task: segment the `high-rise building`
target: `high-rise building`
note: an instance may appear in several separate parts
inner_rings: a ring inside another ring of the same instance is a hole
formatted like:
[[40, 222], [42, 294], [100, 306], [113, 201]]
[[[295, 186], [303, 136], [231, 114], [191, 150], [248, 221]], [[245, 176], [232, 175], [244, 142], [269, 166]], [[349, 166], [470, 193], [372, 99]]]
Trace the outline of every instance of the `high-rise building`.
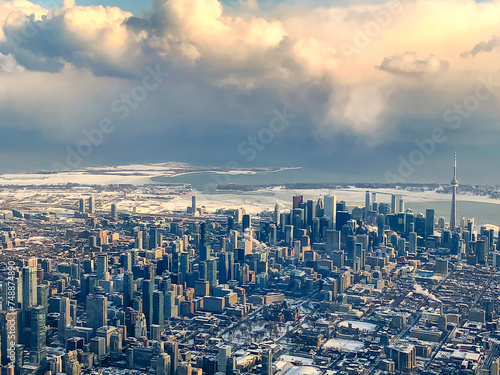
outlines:
[[171, 359], [171, 370], [170, 374], [172, 375], [176, 375], [178, 367], [179, 351], [178, 343], [174, 341], [170, 341], [166, 343], [166, 349], [165, 349], [168, 355], [170, 355]]
[[293, 209], [300, 208], [300, 207], [303, 202], [303, 196], [301, 195], [296, 195], [298, 196], [293, 196]]
[[229, 279], [229, 253], [225, 252], [223, 253], [219, 253], [218, 258], [218, 273], [219, 277], [218, 278], [222, 284], [226, 283]]
[[70, 299], [67, 297], [61, 297], [59, 301], [59, 312], [60, 314], [58, 324], [58, 337], [63, 343], [66, 338], [65, 334], [66, 332], [66, 328], [71, 325], [70, 303]]
[[377, 216], [377, 231], [378, 239], [379, 243], [382, 243], [385, 230], [385, 225], [386, 219], [385, 215], [381, 214]]
[[307, 214], [305, 219], [306, 221], [306, 228], [309, 227], [311, 227], [312, 229], [313, 224], [313, 220], [316, 216], [316, 206], [314, 201], [312, 200], [308, 200], [306, 203], [306, 212]]
[[273, 373], [272, 367], [273, 359], [272, 351], [268, 349], [269, 350], [264, 350], [261, 355], [262, 365], [262, 375], [272, 375]]
[[82, 371], [82, 365], [79, 363], [78, 358], [78, 354], [76, 350], [74, 350], [66, 353], [64, 360], [64, 365], [65, 373], [68, 375], [80, 375]]
[[208, 224], [207, 222], [204, 222], [200, 224], [200, 247], [199, 245], [200, 252], [199, 256], [201, 261], [205, 261], [210, 258], [210, 254], [211, 250], [210, 245], [210, 235], [209, 231]]
[[386, 346], [385, 350], [387, 357], [391, 358], [395, 362], [396, 368], [399, 371], [406, 372], [411, 371], [415, 368], [416, 364], [416, 350], [415, 346], [411, 344], [405, 345], [392, 345]]
[[234, 355], [231, 355], [228, 359], [226, 367], [226, 370], [225, 375], [234, 375], [234, 372], [236, 368], [236, 359]]
[[89, 206], [89, 213], [91, 214], [95, 214], [95, 201], [93, 197], [92, 196], [88, 198]]
[[162, 330], [164, 326], [164, 295], [163, 291], [158, 291], [158, 290], [153, 292], [153, 324], [159, 325]]
[[147, 324], [148, 330], [152, 323], [153, 313], [153, 298], [154, 282], [151, 280], [143, 280], [142, 285], [142, 294], [143, 312], [145, 316]]
[[146, 338], [148, 329], [147, 328], [147, 324], [145, 316], [143, 313], [139, 313], [135, 316], [134, 329], [134, 337], [137, 338]]
[[228, 360], [231, 355], [231, 346], [225, 345], [220, 345], [218, 349], [218, 355], [217, 359], [218, 365], [218, 372], [221, 372], [226, 373]]
[[37, 305], [37, 277], [36, 270], [32, 267], [23, 267], [22, 272], [22, 304], [23, 310]]
[[416, 254], [417, 250], [417, 233], [415, 232], [410, 232], [408, 238], [409, 247], [408, 249], [409, 253], [411, 253]]
[[403, 208], [404, 210], [404, 204], [403, 207], [401, 207], [400, 202], [402, 199], [402, 195], [398, 194], [393, 194], [391, 197], [391, 213], [397, 214], [401, 212], [399, 208]]
[[79, 212], [81, 213], [85, 213], [86, 211], [86, 207], [85, 198], [84, 200], [83, 198], [79, 200]]
[[456, 197], [458, 184], [457, 175], [457, 162], [456, 153], [455, 151], [454, 162], [454, 173], [453, 178], [451, 182], [452, 190], [451, 214], [450, 221], [450, 228], [452, 232], [456, 226], [456, 218], [457, 214], [456, 209]]
[[329, 221], [329, 228], [331, 229], [335, 229], [336, 220], [337, 206], [336, 196], [329, 195], [325, 195], [324, 198], [324, 215]]
[[426, 219], [424, 215], [420, 213], [419, 212], [415, 218], [413, 231], [417, 233], [418, 236], [420, 236], [425, 239], [426, 237], [425, 233], [426, 231]]
[[110, 209], [110, 215], [112, 218], [116, 218], [117, 216], [117, 205], [114, 203], [112, 203]]
[[354, 267], [354, 263], [356, 256], [356, 243], [357, 239], [356, 236], [348, 235], [347, 238], [345, 247], [345, 251], [348, 259], [348, 265], [352, 267]]
[[123, 303], [125, 307], [127, 307], [131, 306], [131, 303], [134, 290], [134, 277], [132, 272], [128, 271], [124, 273], [123, 286]]
[[217, 262], [215, 258], [210, 258], [212, 259], [207, 260], [207, 280], [209, 283], [210, 288], [210, 292], [212, 292], [214, 287], [216, 287], [218, 283], [217, 272]]
[[164, 316], [166, 320], [169, 320], [173, 318], [178, 316], [178, 306], [176, 305], [175, 294], [173, 291], [166, 291], [164, 294]]
[[158, 242], [159, 237], [158, 228], [154, 226], [149, 228], [149, 249], [156, 249], [159, 245], [159, 240]]
[[247, 214], [242, 216], [242, 227], [243, 231], [248, 230], [246, 229], [251, 229], [251, 216]]
[[340, 250], [340, 232], [332, 229], [326, 229], [325, 232], [325, 249], [327, 252], [331, 252], [336, 250]]
[[191, 207], [192, 213], [196, 213], [197, 207], [197, 203], [196, 196], [193, 195], [192, 198], [192, 205]]
[[37, 306], [30, 308], [30, 323], [31, 327], [30, 334], [30, 363], [37, 365], [44, 365], [46, 358], [46, 337], [47, 333], [46, 320], [46, 316], [43, 310], [44, 310], [42, 306]]
[[93, 328], [94, 332], [99, 328], [107, 324], [107, 297], [103, 295], [97, 294], [88, 294], [86, 301], [87, 326]]
[[279, 227], [280, 223], [280, 208], [279, 204], [276, 204], [274, 210], [274, 215], [273, 220]]
[[171, 358], [169, 354], [165, 353], [160, 353], [157, 358], [156, 361], [156, 374], [159, 375], [171, 375]]
[[367, 215], [368, 217], [368, 212], [371, 211], [371, 196], [369, 191], [366, 191], [365, 196], [365, 202], [364, 217], [366, 221]]
[[97, 265], [96, 270], [98, 278], [98, 279], [102, 280], [106, 280], [109, 278], [108, 269], [108, 256], [106, 255], [99, 255], [97, 258]]

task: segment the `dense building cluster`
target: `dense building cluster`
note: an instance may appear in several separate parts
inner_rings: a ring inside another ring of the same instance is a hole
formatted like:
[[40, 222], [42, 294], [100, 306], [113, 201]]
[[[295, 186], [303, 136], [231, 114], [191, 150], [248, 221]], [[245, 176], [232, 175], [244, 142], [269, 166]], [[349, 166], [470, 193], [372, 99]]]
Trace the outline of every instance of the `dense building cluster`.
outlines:
[[460, 219], [451, 227], [443, 217], [436, 220], [432, 207], [422, 214], [406, 208], [401, 195], [392, 195], [389, 203], [378, 202], [376, 191], [366, 191], [365, 205], [350, 208], [331, 194], [305, 202], [302, 195], [294, 196], [290, 205], [250, 216], [243, 208], [208, 212], [193, 195], [190, 208], [161, 215], [136, 213], [119, 209], [119, 204], [111, 203], [107, 211], [91, 194], [74, 200], [71, 215], [32, 210], [19, 202], [0, 213], [1, 301], [0, 323], [2, 372], [7, 375], [56, 374], [124, 374], [155, 373], [159, 375], [269, 374], [288, 375], [414, 373], [437, 374], [499, 374], [499, 343], [500, 253], [496, 251], [498, 239], [492, 228], [476, 228], [473, 219]]

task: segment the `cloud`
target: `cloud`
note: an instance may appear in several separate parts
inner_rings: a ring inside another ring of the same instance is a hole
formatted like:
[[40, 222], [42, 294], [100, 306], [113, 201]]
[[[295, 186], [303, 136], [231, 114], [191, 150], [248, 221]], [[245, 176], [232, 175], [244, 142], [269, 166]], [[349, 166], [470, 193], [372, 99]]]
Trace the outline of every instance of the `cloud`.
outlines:
[[431, 55], [422, 59], [418, 59], [416, 52], [407, 52], [403, 54], [386, 57], [378, 67], [380, 69], [395, 74], [408, 75], [412, 75], [435, 74], [440, 72], [449, 68], [449, 64], [447, 61], [441, 60], [434, 55]]
[[[195, 135], [213, 129], [212, 139], [234, 133], [236, 146], [240, 136], [266, 125], [274, 107], [292, 109], [300, 118], [285, 136], [291, 145], [297, 139], [307, 139], [313, 148], [325, 139], [337, 145], [340, 139], [349, 139], [349, 149], [361, 148], [371, 150], [396, 142], [412, 142], [412, 137], [429, 132], [444, 111], [465, 98], [476, 88], [478, 75], [497, 72], [496, 62], [483, 58], [465, 60], [460, 57], [465, 45], [473, 45], [494, 35], [500, 15], [500, 1], [482, 3], [460, 0], [418, 0], [370, 4], [362, 2], [320, 5], [314, 1], [283, 2], [276, 6], [264, 5], [248, 0], [154, 0], [152, 10], [141, 15], [134, 15], [117, 7], [75, 5], [74, 1], [65, 1], [61, 8], [45, 9], [26, 0], [0, 1], [0, 113], [3, 119], [0, 129], [35, 130], [46, 139], [61, 145], [77, 141], [82, 129], [90, 129], [102, 117], [110, 115], [110, 103], [141, 82], [146, 66], [160, 66], [171, 74], [167, 82], [148, 96], [118, 128], [120, 133], [139, 139], [156, 139], [157, 135], [180, 137], [185, 128]], [[216, 151], [231, 156], [236, 147], [227, 139]], [[495, 114], [484, 102], [476, 115], [494, 119]], [[196, 149], [178, 151], [200, 155], [204, 153], [201, 140]], [[30, 83], [29, 87], [19, 86], [20, 81]], [[175, 141], [172, 150], [182, 148]], [[490, 101], [499, 101], [496, 92]], [[469, 53], [480, 53], [475, 46]]]
[[16, 60], [14, 56], [10, 54], [6, 55], [0, 53], [0, 72], [7, 73], [23, 72], [24, 68], [23, 67], [18, 65]]
[[140, 51], [133, 48], [140, 36], [130, 33], [123, 22], [133, 15], [115, 7], [88, 7], [76, 6], [73, 1], [66, 1], [62, 9], [50, 9], [41, 20], [29, 13], [29, 8], [9, 15], [3, 24], [4, 36], [4, 41], [0, 46], [1, 51], [15, 54], [20, 62], [31, 70], [52, 71], [61, 71], [65, 64], [69, 63], [77, 67], [90, 69], [97, 75], [121, 74], [131, 67], [130, 62], [141, 58]]
[[[14, 0], [10, 1], [0, 1], [0, 25], [5, 26], [7, 24], [11, 23], [24, 17], [32, 15], [34, 19], [40, 20], [43, 16], [47, 14], [47, 10], [42, 7], [31, 2], [26, 0]], [[3, 30], [3, 26], [0, 29], [0, 41], [5, 40], [5, 36]]]
[[482, 52], [491, 52], [499, 48], [500, 46], [500, 38], [496, 36], [491, 37], [488, 41], [483, 41], [479, 43], [476, 44], [471, 50], [462, 52], [460, 55], [463, 58], [468, 58], [469, 56], [473, 56], [473, 57]]

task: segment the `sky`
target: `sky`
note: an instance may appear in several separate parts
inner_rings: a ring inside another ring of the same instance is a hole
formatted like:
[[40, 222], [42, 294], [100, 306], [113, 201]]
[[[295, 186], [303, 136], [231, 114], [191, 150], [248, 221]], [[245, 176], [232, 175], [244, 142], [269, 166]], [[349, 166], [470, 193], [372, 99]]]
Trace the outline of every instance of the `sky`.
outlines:
[[500, 154], [499, 100], [500, 90], [500, 0], [478, 2], [471, 0], [332, 1], [314, 0], [160, 0], [144, 1], [0, 0], [0, 172], [35, 171], [101, 165], [179, 161], [228, 169], [262, 167], [301, 167], [317, 175], [328, 172], [345, 182], [448, 182], [452, 178], [453, 151], [457, 151], [460, 183], [500, 183], [497, 167]]

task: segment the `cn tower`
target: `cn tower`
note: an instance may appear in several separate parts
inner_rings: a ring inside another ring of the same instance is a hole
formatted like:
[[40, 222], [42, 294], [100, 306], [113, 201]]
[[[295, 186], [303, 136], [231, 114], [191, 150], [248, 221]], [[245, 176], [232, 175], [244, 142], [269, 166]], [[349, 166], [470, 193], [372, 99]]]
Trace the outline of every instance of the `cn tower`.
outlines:
[[452, 190], [451, 214], [450, 223], [450, 229], [452, 232], [455, 228], [456, 224], [456, 197], [458, 184], [457, 175], [457, 162], [456, 153], [455, 151], [454, 160], [454, 174], [453, 178], [451, 182]]

